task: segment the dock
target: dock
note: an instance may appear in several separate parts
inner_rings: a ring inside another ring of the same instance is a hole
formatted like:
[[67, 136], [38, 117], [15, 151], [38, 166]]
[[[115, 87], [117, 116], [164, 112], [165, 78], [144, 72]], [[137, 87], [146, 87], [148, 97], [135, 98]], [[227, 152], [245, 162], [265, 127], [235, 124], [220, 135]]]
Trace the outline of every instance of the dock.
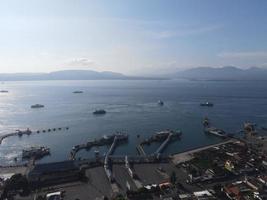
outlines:
[[139, 155], [147, 156], [146, 155], [146, 154], [144, 150], [142, 145], [140, 143], [136, 148]]
[[[122, 140], [122, 138], [124, 139], [128, 139], [128, 135], [126, 138], [126, 134], [118, 133], [115, 134], [106, 136], [106, 135], [99, 139], [95, 139], [84, 144], [80, 144], [73, 147], [70, 153], [70, 159], [73, 160], [74, 160], [76, 155], [80, 150], [85, 149], [89, 150], [90, 149], [93, 147], [96, 147], [108, 145], [112, 145], [114, 143], [115, 137], [116, 139], [116, 143], [117, 139]], [[112, 152], [113, 150], [114, 146], [111, 150]], [[124, 137], [125, 135], [125, 138]]]
[[155, 153], [157, 156], [158, 159], [165, 148], [166, 148], [168, 144], [171, 140], [174, 135], [172, 134], [174, 133], [169, 133], [168, 137], [166, 139], [160, 146], [156, 151]]
[[124, 134], [115, 134], [113, 142], [104, 159], [104, 168], [106, 175], [110, 182], [113, 182], [114, 180], [113, 174], [112, 171], [112, 160], [109, 158], [113, 153], [116, 147], [117, 143], [121, 141], [121, 142], [129, 140], [128, 139], [128, 135]]
[[162, 142], [158, 149], [152, 154], [157, 156], [158, 159], [160, 157], [162, 153], [169, 143], [171, 141], [175, 139], [180, 139], [182, 132], [181, 131], [165, 130], [163, 131], [157, 132], [153, 135], [150, 138], [146, 139], [139, 144], [136, 148], [139, 154], [139, 155], [146, 156], [146, 154], [143, 148], [143, 145], [148, 145], [152, 143], [153, 142]]
[[19, 130], [19, 129], [14, 132], [5, 134], [0, 136], [0, 145], [2, 144], [3, 140], [9, 137], [16, 136], [22, 137], [24, 135], [30, 135], [34, 133], [38, 133], [36, 134], [50, 132], [58, 130], [64, 130], [62, 129], [69, 130], [69, 127], [60, 128], [62, 127], [59, 128], [48, 129], [46, 131], [45, 129], [41, 131], [42, 130], [37, 130], [33, 131], [28, 128], [25, 130]]
[[18, 136], [20, 137], [24, 135], [28, 135], [32, 134], [32, 131], [30, 129], [26, 129], [25, 131], [18, 130], [15, 132], [7, 134], [0, 136], [0, 144], [2, 144], [2, 141], [7, 138], [13, 136]]

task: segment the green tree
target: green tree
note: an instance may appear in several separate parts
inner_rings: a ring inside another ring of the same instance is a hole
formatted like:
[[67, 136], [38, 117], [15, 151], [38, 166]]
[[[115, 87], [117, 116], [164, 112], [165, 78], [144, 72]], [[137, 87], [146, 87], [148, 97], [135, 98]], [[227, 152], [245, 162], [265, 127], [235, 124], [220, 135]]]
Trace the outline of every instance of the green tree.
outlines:
[[27, 178], [21, 174], [14, 174], [10, 179], [6, 180], [3, 188], [3, 192], [1, 198], [2, 199], [6, 199], [9, 193], [9, 192], [13, 191], [17, 191], [22, 190], [22, 195], [27, 195], [29, 192], [29, 186]]

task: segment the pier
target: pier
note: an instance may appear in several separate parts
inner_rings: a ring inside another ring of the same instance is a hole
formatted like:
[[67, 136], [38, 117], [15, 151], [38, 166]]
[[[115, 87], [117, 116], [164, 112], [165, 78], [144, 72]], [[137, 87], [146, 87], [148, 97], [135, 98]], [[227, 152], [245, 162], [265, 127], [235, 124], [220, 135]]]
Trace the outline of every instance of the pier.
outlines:
[[149, 138], [141, 142], [136, 148], [139, 154], [139, 155], [146, 156], [146, 154], [143, 148], [143, 145], [148, 145], [152, 143], [153, 142], [162, 142], [158, 149], [152, 154], [155, 155], [156, 155], [158, 159], [160, 158], [161, 154], [167, 146], [171, 140], [172, 141], [174, 139], [180, 139], [182, 132], [181, 131], [165, 130], [163, 131], [157, 132], [157, 133], [153, 135]]
[[117, 143], [117, 142], [121, 141], [124, 142], [122, 141], [127, 141], [128, 139], [128, 135], [124, 134], [116, 134], [114, 137], [113, 143], [112, 144], [105, 157], [104, 162], [104, 169], [108, 179], [109, 179], [110, 182], [113, 182], [114, 180], [113, 174], [112, 171], [112, 162], [110, 158], [109, 158], [113, 153], [116, 147]]
[[0, 136], [0, 144], [2, 144], [2, 141], [7, 138], [13, 136], [19, 136], [20, 137], [24, 135], [28, 135], [32, 134], [32, 131], [30, 129], [26, 129], [25, 131], [18, 130], [15, 132]]
[[138, 152], [139, 156], [140, 155], [146, 156], [146, 154], [144, 150], [142, 145], [140, 143], [136, 148]]
[[3, 140], [9, 137], [16, 136], [22, 137], [24, 135], [30, 135], [34, 133], [37, 133], [38, 134], [42, 132], [42, 133], [54, 131], [59, 130], [64, 130], [62, 129], [69, 130], [69, 127], [64, 127], [66, 128], [57, 128], [49, 129], [45, 130], [47, 129], [33, 131], [28, 128], [25, 130], [16, 130], [15, 132], [6, 134], [5, 135], [1, 135], [0, 138], [0, 145], [2, 144]]
[[[122, 140], [121, 138], [126, 139], [126, 137], [124, 138], [121, 136], [126, 136], [126, 134], [118, 133], [115, 134], [107, 136], [106, 135], [99, 139], [96, 139], [92, 141], [90, 141], [84, 144], [77, 145], [73, 147], [70, 153], [70, 159], [74, 160], [77, 153], [78, 152], [83, 149], [91, 149], [92, 147], [101, 146], [109, 145], [111, 144], [112, 146], [116, 137], [116, 143], [117, 139]], [[114, 146], [113, 148], [108, 151], [112, 151], [114, 150]], [[127, 138], [128, 140], [128, 135]], [[119, 137], [120, 135], [121, 137]]]
[[159, 158], [163, 150], [165, 149], [172, 138], [174, 136], [173, 133], [169, 133], [168, 137], [167, 138], [160, 146], [156, 151], [155, 153], [157, 156], [157, 158]]

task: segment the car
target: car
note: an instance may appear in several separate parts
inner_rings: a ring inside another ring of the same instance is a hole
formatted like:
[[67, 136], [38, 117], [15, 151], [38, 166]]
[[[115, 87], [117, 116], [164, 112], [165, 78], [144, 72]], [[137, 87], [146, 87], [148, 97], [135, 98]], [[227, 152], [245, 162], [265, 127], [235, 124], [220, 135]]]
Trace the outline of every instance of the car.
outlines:
[[49, 200], [63, 200], [62, 193], [63, 192], [59, 191], [57, 192], [49, 193], [46, 195], [46, 199]]

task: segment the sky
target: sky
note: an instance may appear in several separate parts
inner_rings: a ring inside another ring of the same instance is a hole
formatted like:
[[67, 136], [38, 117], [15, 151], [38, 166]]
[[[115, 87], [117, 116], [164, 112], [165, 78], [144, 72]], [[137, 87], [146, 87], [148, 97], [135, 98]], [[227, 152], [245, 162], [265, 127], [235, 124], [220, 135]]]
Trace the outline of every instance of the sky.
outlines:
[[246, 68], [254, 66], [267, 67], [267, 0], [111, 0], [5, 0], [0, 0], [0, 73], [31, 72], [47, 72], [70, 69], [82, 69], [119, 72], [130, 75], [140, 75], [169, 73], [193, 67], [206, 66], [218, 67], [223, 66], [235, 66]]

